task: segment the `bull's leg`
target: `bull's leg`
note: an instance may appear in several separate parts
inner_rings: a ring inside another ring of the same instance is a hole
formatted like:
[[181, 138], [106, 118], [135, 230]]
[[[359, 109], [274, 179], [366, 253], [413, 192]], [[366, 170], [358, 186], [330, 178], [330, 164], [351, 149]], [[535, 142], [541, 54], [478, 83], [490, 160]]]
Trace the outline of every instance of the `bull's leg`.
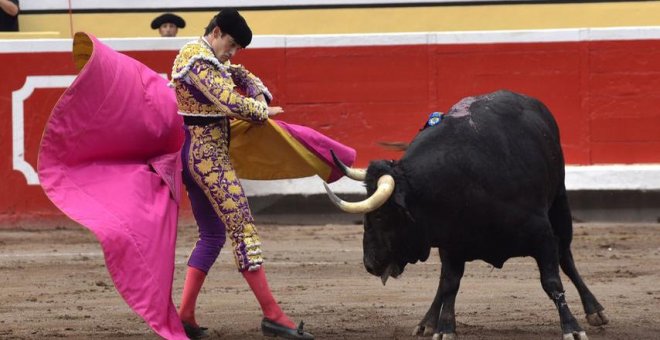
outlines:
[[560, 258], [560, 263], [562, 270], [571, 280], [577, 289], [581, 299], [588, 323], [593, 326], [600, 326], [608, 323], [609, 321], [604, 313], [604, 308], [602, 307], [583, 281], [576, 268], [570, 248], [562, 251]]
[[413, 331], [413, 335], [422, 335], [426, 336], [434, 334], [433, 339], [438, 339], [447, 340], [456, 338], [455, 331], [456, 325], [454, 303], [464, 271], [465, 265], [464, 261], [452, 261], [446, 256], [441, 256], [441, 274], [438, 289], [435, 297], [431, 306], [424, 317]]
[[587, 339], [586, 334], [572, 314], [566, 302], [563, 286], [559, 274], [559, 268], [557, 246], [555, 239], [551, 233], [547, 233], [536, 242], [537, 247], [535, 256], [540, 272], [542, 288], [554, 303], [558, 309], [563, 337], [564, 340], [583, 340]]
[[604, 309], [587, 287], [578, 273], [573, 258], [570, 248], [572, 237], [572, 219], [570, 209], [567, 198], [565, 188], [561, 187], [559, 192], [549, 212], [549, 216], [553, 229], [559, 240], [559, 250], [560, 264], [563, 271], [571, 280], [577, 289], [581, 299], [588, 323], [594, 326], [600, 326], [608, 323], [608, 320], [604, 313]]

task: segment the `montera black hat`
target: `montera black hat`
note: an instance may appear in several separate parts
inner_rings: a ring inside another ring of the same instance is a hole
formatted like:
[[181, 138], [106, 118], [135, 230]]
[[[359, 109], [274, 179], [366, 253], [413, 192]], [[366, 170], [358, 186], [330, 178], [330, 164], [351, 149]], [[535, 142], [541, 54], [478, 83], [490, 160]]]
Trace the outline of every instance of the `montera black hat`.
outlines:
[[240, 45], [244, 48], [248, 46], [252, 39], [252, 32], [244, 18], [239, 13], [235, 8], [227, 8], [222, 10], [215, 16], [214, 21], [223, 33], [227, 33]]
[[171, 23], [178, 27], [179, 28], [185, 28], [186, 24], [184, 20], [181, 17], [171, 13], [165, 13], [155, 18], [151, 23], [151, 28], [154, 29], [158, 29], [162, 24], [167, 23]]

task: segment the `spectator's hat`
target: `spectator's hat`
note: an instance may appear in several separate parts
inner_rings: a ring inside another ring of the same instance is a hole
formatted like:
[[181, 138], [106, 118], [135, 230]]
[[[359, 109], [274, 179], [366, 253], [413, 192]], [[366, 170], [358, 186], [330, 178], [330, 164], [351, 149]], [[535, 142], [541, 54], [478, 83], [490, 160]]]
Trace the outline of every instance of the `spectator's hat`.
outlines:
[[177, 15], [170, 13], [165, 13], [155, 18], [151, 23], [151, 28], [153, 29], [157, 29], [162, 25], [165, 23], [171, 23], [178, 27], [179, 28], [184, 28], [186, 25], [184, 19]]

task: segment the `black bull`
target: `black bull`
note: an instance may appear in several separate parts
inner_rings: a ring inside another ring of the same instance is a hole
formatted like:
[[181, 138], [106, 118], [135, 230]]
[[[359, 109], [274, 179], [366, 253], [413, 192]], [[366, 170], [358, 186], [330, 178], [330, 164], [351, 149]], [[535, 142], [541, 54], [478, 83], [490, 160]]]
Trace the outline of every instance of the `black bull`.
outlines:
[[397, 277], [408, 263], [427, 260], [432, 246], [440, 249], [441, 275], [438, 290], [429, 310], [415, 329], [414, 334], [435, 334], [434, 338], [450, 339], [455, 337], [455, 321], [454, 304], [466, 262], [479, 259], [499, 268], [511, 257], [530, 256], [536, 260], [540, 273], [542, 287], [558, 309], [564, 339], [586, 339], [586, 335], [568, 308], [559, 274], [559, 266], [572, 281], [578, 290], [589, 324], [600, 325], [607, 323], [602, 307], [584, 283], [576, 269], [570, 247], [572, 236], [572, 220], [564, 183], [565, 171], [557, 124], [548, 109], [537, 99], [506, 91], [500, 91], [486, 95], [466, 98], [454, 105], [439, 124], [423, 129], [411, 143], [400, 161], [373, 161], [365, 172], [338, 164], [350, 178], [365, 180], [368, 197], [365, 201], [353, 203], [340, 200], [328, 189], [331, 200], [345, 211], [366, 213], [364, 220], [364, 265], [369, 273], [382, 277], [384, 283], [389, 276]]

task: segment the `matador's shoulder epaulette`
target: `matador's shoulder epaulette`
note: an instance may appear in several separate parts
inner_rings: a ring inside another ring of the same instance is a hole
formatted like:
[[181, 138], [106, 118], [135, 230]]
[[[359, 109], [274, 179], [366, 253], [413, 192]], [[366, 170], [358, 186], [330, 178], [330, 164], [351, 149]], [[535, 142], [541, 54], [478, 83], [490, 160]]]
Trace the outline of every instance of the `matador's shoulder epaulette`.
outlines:
[[199, 40], [192, 41], [184, 45], [175, 59], [172, 71], [172, 79], [174, 80], [184, 78], [194, 63], [199, 60], [204, 60], [215, 66], [220, 70], [226, 69], [226, 66], [221, 63], [216, 57], [213, 52], [202, 39], [197, 39]]

